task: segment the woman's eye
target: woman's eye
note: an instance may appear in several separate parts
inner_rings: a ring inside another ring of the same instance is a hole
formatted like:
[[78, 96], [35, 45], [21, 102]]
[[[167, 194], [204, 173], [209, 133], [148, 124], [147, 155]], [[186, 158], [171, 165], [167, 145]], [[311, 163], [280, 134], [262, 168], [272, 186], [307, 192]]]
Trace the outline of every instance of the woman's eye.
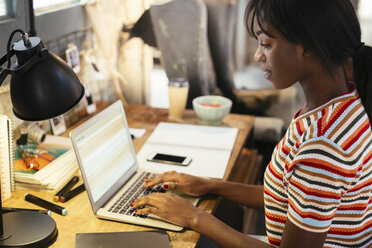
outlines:
[[261, 46], [265, 48], [267, 48], [271, 45], [264, 43], [260, 43], [260, 47]]

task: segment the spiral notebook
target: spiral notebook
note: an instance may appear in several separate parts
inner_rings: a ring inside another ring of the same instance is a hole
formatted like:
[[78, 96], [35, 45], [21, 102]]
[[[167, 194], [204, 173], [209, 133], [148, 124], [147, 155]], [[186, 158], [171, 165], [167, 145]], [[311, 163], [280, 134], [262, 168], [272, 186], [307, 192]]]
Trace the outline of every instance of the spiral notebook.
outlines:
[[12, 123], [10, 119], [5, 115], [0, 115], [0, 158], [1, 192], [2, 200], [5, 200], [11, 197], [11, 193], [15, 188], [14, 180], [13, 165], [14, 154], [12, 133], [13, 135]]

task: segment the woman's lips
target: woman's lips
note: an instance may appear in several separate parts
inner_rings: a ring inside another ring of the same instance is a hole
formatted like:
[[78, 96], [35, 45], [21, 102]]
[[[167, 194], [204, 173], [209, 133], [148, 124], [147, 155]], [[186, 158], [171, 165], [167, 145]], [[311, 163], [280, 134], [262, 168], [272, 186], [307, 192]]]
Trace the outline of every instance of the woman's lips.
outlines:
[[264, 76], [267, 81], [269, 78], [271, 78], [272, 72], [268, 70], [264, 70]]

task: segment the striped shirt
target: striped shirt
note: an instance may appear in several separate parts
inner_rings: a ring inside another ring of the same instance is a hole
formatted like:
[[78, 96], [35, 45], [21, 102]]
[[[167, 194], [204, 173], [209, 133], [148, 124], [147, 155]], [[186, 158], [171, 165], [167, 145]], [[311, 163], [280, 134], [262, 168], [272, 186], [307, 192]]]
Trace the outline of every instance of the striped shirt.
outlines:
[[333, 99], [321, 106], [307, 113], [294, 117], [284, 137], [276, 147], [272, 155], [272, 159], [265, 172], [264, 181], [265, 216], [268, 239], [272, 245], [279, 246], [287, 218], [301, 229], [311, 232], [328, 232], [324, 247], [366, 247], [372, 243], [372, 136], [370, 122], [358, 95], [355, 89], [353, 91]]

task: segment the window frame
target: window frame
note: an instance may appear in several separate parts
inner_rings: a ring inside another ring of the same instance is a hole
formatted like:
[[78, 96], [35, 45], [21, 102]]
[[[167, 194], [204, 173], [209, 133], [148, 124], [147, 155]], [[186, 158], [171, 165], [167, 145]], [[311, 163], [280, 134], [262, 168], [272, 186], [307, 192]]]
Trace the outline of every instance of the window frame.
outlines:
[[3, 56], [6, 52], [6, 45], [12, 31], [18, 28], [25, 29], [26, 27], [26, 16], [28, 16], [26, 12], [25, 5], [25, 1], [23, 0], [6, 0], [7, 4], [7, 12], [9, 12], [9, 14], [5, 16], [2, 17], [0, 21], [0, 33], [5, 34], [0, 36], [0, 56]]
[[6, 8], [6, 13], [5, 15], [1, 15], [0, 17], [0, 21], [8, 19], [13, 17], [14, 15], [14, 7], [15, 7], [11, 0], [3, 0], [5, 4]]
[[[74, 3], [74, 4], [42, 12], [35, 13], [35, 22], [36, 36], [40, 37], [43, 42], [51, 41], [69, 34], [75, 31], [90, 27], [89, 19], [82, 3]], [[5, 34], [0, 36], [0, 57], [6, 53], [6, 45], [12, 31], [16, 29], [21, 29], [26, 32], [30, 32], [30, 25], [29, 20], [30, 16], [29, 9], [29, 0], [5, 0], [7, 2], [10, 14], [5, 16], [0, 21], [0, 33]], [[17, 41], [17, 37], [14, 37], [13, 42]]]
[[[90, 26], [88, 17], [85, 10], [84, 5], [80, 3], [76, 3], [71, 5], [39, 13], [35, 13], [35, 23], [36, 35], [41, 38], [44, 42], [53, 40], [71, 33], [75, 31], [83, 29]], [[30, 29], [30, 27], [27, 28]]]

